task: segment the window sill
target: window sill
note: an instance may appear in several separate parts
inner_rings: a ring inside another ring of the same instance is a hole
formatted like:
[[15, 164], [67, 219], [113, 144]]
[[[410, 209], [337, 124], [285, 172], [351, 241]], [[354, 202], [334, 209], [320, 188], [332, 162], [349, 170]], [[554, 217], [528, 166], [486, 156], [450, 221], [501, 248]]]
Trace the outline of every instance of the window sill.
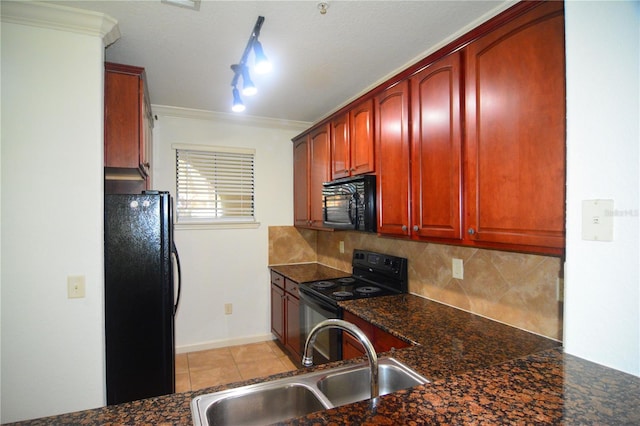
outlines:
[[178, 223], [174, 225], [174, 230], [195, 230], [218, 229], [255, 229], [260, 226], [260, 222], [226, 222], [224, 223]]

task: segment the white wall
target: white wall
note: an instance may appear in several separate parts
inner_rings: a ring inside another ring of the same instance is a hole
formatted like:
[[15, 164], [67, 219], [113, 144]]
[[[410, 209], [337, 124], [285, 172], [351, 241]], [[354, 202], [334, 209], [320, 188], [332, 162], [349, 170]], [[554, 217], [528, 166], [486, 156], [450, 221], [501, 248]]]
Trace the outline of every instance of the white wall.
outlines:
[[[37, 26], [7, 22], [8, 5], [3, 3], [1, 37], [2, 72], [1, 185], [1, 330], [2, 344], [1, 367], [1, 421], [6, 422], [96, 407], [104, 405], [103, 280], [102, 245], [103, 69], [104, 44], [101, 35], [89, 35], [46, 28], [41, 21]], [[82, 299], [67, 299], [67, 275], [84, 275], [86, 279], [86, 297]]]
[[[639, 152], [640, 3], [636, 2], [594, 2], [568, 1], [566, 6], [567, 94], [567, 247], [566, 254], [564, 343], [567, 352], [616, 369], [640, 376], [640, 253], [639, 216], [640, 156]], [[614, 237], [612, 242], [584, 241], [581, 237], [581, 201], [591, 199], [614, 199]]]
[[[154, 130], [153, 185], [155, 189], [168, 190], [175, 196], [175, 152], [170, 145], [178, 143], [255, 148], [256, 216], [261, 225], [255, 229], [176, 229], [175, 238], [181, 259], [183, 280], [182, 297], [176, 319], [176, 344], [178, 352], [182, 352], [270, 339], [270, 302], [268, 264], [268, 227], [274, 225], [291, 225], [293, 200], [292, 176], [293, 159], [291, 138], [308, 127], [311, 123], [289, 123], [260, 119], [248, 119], [242, 116], [153, 106], [153, 113], [158, 116]], [[233, 303], [233, 315], [224, 315], [224, 303]]]

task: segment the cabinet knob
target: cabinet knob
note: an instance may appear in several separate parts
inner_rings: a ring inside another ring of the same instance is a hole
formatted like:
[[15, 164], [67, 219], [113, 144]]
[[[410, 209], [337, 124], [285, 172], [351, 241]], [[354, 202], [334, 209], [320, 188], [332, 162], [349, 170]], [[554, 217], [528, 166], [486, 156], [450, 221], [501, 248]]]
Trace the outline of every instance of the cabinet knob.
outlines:
[[468, 232], [469, 235], [474, 235], [476, 231], [473, 228], [469, 228], [467, 232]]
[[418, 230], [419, 232], [419, 228], [418, 225], [414, 225], [413, 227], [413, 231], [417, 232]]
[[408, 228], [407, 227], [406, 225], [402, 225], [402, 228], [401, 228], [403, 232], [406, 232]]

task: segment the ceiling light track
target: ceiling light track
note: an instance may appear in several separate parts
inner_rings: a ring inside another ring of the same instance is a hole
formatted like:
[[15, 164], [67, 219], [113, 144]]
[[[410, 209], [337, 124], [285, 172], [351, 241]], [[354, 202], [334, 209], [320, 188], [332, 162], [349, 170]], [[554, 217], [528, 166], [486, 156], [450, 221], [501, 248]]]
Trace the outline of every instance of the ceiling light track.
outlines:
[[237, 112], [245, 111], [245, 107], [240, 96], [240, 93], [237, 87], [240, 77], [243, 83], [242, 90], [242, 94], [246, 96], [251, 96], [257, 93], [257, 89], [251, 80], [247, 63], [248, 57], [251, 51], [254, 50], [254, 71], [259, 74], [265, 73], [271, 70], [271, 65], [265, 55], [261, 44], [258, 39], [262, 25], [265, 19], [263, 16], [259, 16], [252, 31], [239, 63], [231, 65], [234, 76], [231, 82], [233, 99], [232, 111]]

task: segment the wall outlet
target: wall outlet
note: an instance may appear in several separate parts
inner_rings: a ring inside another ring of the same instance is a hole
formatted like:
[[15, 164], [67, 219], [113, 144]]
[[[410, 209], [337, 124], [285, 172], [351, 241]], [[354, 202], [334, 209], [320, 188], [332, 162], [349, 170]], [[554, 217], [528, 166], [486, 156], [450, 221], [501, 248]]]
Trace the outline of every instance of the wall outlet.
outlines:
[[344, 241], [340, 241], [339, 244], [339, 250], [340, 254], [344, 254], [345, 250], [344, 245]]
[[81, 275], [77, 275], [75, 276], [67, 276], [67, 284], [68, 298], [85, 298], [85, 276]]
[[454, 258], [452, 260], [452, 277], [456, 279], [463, 279], [464, 277], [464, 271], [463, 260]]
[[232, 304], [230, 303], [226, 303], [224, 306], [224, 311], [225, 315], [231, 315], [232, 313]]

